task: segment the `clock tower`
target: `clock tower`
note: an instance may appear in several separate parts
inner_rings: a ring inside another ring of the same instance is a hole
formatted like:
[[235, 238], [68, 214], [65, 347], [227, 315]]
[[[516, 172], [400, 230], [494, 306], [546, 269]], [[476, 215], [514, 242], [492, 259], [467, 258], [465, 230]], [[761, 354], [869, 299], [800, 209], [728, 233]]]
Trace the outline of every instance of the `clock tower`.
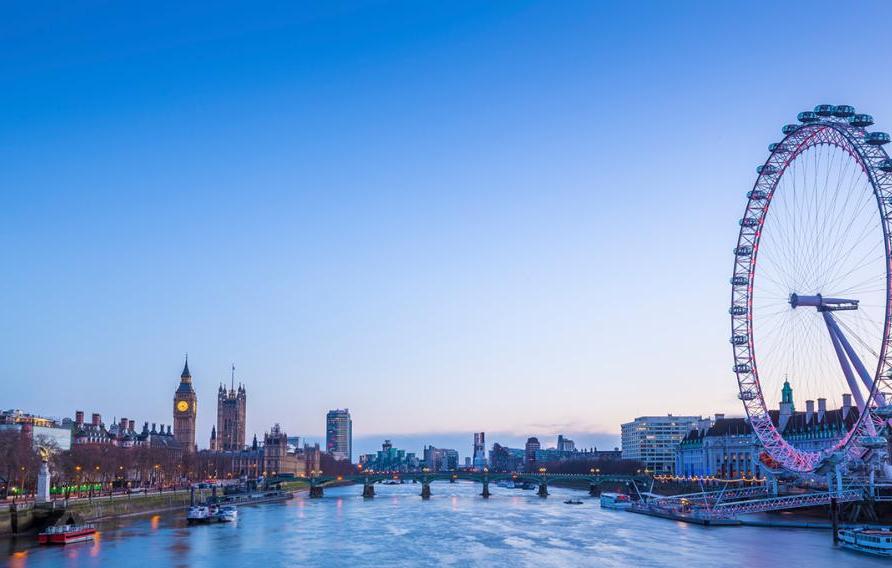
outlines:
[[196, 452], [195, 438], [197, 409], [197, 397], [193, 387], [191, 374], [189, 370], [187, 356], [180, 383], [175, 393], [173, 414], [174, 422], [174, 437], [182, 446], [185, 452]]

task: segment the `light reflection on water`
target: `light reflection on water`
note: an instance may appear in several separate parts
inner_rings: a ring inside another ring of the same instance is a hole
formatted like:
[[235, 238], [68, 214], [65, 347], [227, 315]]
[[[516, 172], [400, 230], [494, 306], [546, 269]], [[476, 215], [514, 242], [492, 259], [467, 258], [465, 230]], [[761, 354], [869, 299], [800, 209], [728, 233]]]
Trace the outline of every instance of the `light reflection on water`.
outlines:
[[323, 499], [297, 498], [286, 503], [240, 508], [238, 523], [187, 527], [182, 512], [131, 518], [103, 525], [101, 536], [92, 543], [36, 548], [33, 538], [7, 543], [8, 565], [18, 568], [65, 566], [259, 566], [466, 566], [471, 565], [648, 567], [653, 566], [716, 567], [781, 565], [785, 568], [851, 565], [888, 565], [881, 561], [832, 547], [829, 532], [741, 527], [702, 527], [615, 511], [600, 511], [596, 499], [583, 498], [583, 506], [563, 505], [562, 500], [582, 493], [554, 487], [548, 500], [537, 497], [533, 491], [493, 488], [493, 497], [486, 501], [479, 496], [480, 486], [468, 483], [434, 483], [430, 501], [420, 499], [420, 485], [376, 486], [377, 498], [363, 500], [359, 486], [328, 489]]

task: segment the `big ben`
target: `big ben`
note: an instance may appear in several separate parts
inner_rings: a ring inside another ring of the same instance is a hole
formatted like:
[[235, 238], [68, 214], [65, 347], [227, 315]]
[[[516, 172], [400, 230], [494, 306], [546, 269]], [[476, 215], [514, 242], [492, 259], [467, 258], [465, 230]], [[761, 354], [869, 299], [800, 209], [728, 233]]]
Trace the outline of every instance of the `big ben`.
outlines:
[[197, 409], [197, 397], [193, 387], [191, 374], [189, 370], [187, 356], [180, 383], [175, 393], [173, 414], [174, 422], [174, 436], [186, 452], [196, 452], [195, 438]]

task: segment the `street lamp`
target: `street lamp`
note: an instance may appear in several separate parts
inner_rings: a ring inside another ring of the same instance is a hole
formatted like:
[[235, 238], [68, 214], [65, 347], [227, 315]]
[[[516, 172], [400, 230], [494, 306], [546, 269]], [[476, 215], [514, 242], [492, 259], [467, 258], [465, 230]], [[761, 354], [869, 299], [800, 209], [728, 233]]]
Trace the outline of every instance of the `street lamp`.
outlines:
[[545, 467], [540, 467], [538, 471], [539, 471], [540, 474], [545, 474], [547, 470]]

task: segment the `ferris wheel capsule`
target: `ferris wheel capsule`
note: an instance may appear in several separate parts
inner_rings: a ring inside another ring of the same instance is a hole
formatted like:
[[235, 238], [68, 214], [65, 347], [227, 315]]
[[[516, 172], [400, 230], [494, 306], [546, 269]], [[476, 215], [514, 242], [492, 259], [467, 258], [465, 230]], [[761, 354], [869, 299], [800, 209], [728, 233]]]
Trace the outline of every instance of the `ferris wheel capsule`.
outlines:
[[855, 110], [854, 107], [847, 105], [837, 105], [832, 112], [833, 116], [840, 118], [847, 118], [855, 114]]
[[813, 111], [803, 111], [798, 114], [797, 117], [798, 120], [803, 123], [811, 123], [816, 122], [820, 120], [819, 116]]
[[767, 198], [767, 193], [762, 190], [752, 190], [746, 193], [749, 199], [758, 201], [763, 200]]
[[772, 175], [778, 172], [778, 168], [771, 164], [766, 164], [758, 166], [756, 169], [760, 175]]
[[827, 117], [831, 116], [835, 109], [835, 105], [824, 104], [820, 104], [822, 105], [817, 105], [814, 109], [815, 114], [820, 117]]
[[790, 151], [786, 144], [780, 143], [771, 143], [768, 147], [769, 152], [781, 154]]
[[734, 276], [730, 279], [730, 283], [734, 286], [743, 286], [748, 284], [748, 279], [744, 276]]
[[892, 172], [892, 158], [885, 158], [879, 163], [878, 168], [882, 171], [888, 173]]
[[849, 123], [853, 126], [861, 128], [873, 125], [874, 121], [872, 116], [868, 114], [856, 114], [849, 119]]
[[878, 146], [886, 144], [890, 142], [890, 134], [883, 132], [871, 132], [866, 135], [864, 139], [866, 143], [871, 145]]
[[783, 125], [782, 132], [783, 134], [787, 135], [791, 134], [800, 128], [800, 125], [794, 124], [788, 124], [784, 126]]

